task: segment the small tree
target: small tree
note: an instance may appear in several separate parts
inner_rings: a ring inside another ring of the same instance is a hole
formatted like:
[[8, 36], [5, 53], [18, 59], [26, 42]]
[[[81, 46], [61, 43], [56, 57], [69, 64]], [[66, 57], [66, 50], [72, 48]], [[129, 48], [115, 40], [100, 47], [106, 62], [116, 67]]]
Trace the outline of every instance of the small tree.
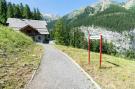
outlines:
[[55, 25], [54, 28], [54, 37], [57, 43], [62, 44], [64, 44], [63, 39], [64, 37], [62, 35], [63, 23], [61, 20], [58, 20]]

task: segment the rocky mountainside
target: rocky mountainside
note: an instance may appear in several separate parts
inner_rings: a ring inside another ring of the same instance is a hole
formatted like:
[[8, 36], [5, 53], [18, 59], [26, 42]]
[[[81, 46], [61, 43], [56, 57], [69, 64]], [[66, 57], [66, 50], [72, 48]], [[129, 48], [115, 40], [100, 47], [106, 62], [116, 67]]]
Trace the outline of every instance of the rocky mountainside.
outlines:
[[84, 8], [80, 8], [82, 9], [72, 11], [72, 12], [68, 14], [63, 17], [64, 18], [70, 20], [68, 19], [73, 19], [77, 16], [83, 13], [84, 13]]
[[108, 8], [111, 3], [111, 0], [101, 0], [101, 11], [103, 11], [107, 8]]
[[124, 31], [121, 33], [110, 31], [105, 28], [98, 27], [94, 27], [88, 26], [90, 27], [82, 26], [78, 28], [84, 32], [86, 37], [88, 37], [88, 31], [89, 31], [91, 35], [95, 36], [99, 36], [100, 34], [101, 32], [103, 36], [103, 38], [104, 40], [110, 43], [111, 42], [116, 46], [116, 50], [121, 53], [132, 48], [134, 51], [135, 49], [135, 29], [131, 31]]
[[96, 12], [98, 12], [103, 11], [108, 8], [111, 4], [121, 4], [111, 0], [99, 0], [101, 1], [90, 5], [85, 8], [80, 8], [82, 9], [75, 10], [70, 13], [65, 15], [64, 17], [63, 15], [63, 18], [68, 19], [73, 19], [80, 15], [84, 13], [86, 9], [93, 8], [94, 8], [96, 14]]
[[135, 6], [135, 0], [127, 0], [126, 4], [123, 6], [128, 9], [134, 6]]

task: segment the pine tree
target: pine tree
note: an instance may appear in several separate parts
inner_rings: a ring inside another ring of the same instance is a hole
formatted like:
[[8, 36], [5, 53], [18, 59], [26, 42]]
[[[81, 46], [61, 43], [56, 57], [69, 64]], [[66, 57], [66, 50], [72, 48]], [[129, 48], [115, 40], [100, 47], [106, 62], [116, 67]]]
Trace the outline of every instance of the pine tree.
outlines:
[[5, 24], [6, 23], [7, 15], [6, 16], [7, 12], [7, 4], [5, 0], [0, 0], [0, 23]]
[[63, 23], [61, 20], [58, 20], [55, 25], [54, 30], [54, 37], [56, 41], [56, 43], [60, 44], [64, 44], [63, 40], [64, 38], [62, 35]]
[[33, 19], [38, 20], [37, 15], [37, 11], [35, 7], [32, 14]]
[[43, 19], [42, 18], [41, 14], [38, 8], [37, 9], [37, 19], [39, 20]]
[[23, 17], [27, 19], [30, 19], [31, 17], [31, 11], [28, 5], [26, 4], [23, 11]]
[[15, 19], [15, 15], [16, 13], [15, 14], [16, 5], [14, 4], [12, 4], [13, 12], [13, 16]]
[[16, 5], [14, 13], [15, 13], [15, 18], [21, 18], [21, 12], [19, 6], [20, 5]]
[[23, 17], [23, 13], [24, 7], [22, 3], [20, 3], [19, 7], [21, 15], [22, 19]]
[[12, 17], [14, 16], [13, 9], [13, 7], [11, 3], [9, 2], [7, 6], [7, 18]]

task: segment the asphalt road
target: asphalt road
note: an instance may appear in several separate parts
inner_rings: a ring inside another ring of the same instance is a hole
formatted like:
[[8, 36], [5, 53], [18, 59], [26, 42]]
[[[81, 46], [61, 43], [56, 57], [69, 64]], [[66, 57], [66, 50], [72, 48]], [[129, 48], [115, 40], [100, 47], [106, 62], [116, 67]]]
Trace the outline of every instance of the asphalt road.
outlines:
[[43, 58], [41, 62], [41, 64], [34, 78], [30, 84], [28, 85], [27, 89], [96, 89], [94, 85], [92, 83], [84, 74], [75, 64], [68, 59], [68, 57], [67, 57], [57, 50], [50, 45], [44, 45], [45, 49], [45, 52]]

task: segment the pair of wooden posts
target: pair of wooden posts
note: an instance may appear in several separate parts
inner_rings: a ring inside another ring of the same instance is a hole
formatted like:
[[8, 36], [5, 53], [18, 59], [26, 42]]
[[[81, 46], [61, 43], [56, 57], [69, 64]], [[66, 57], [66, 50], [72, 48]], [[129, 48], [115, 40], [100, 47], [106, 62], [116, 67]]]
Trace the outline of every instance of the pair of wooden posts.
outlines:
[[102, 33], [100, 33], [100, 36], [90, 36], [90, 32], [88, 32], [88, 64], [90, 65], [91, 58], [90, 57], [90, 44], [92, 39], [96, 39], [100, 41], [100, 68], [102, 64]]

